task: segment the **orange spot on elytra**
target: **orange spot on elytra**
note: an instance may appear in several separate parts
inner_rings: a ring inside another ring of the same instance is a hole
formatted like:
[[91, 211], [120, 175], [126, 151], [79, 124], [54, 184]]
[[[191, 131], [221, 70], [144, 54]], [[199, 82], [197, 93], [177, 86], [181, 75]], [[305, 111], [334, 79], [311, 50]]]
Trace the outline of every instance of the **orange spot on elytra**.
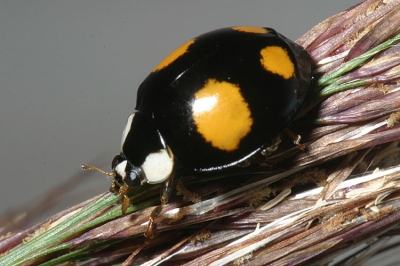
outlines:
[[198, 132], [203, 136], [206, 141], [211, 143], [212, 146], [221, 150], [230, 151], [236, 150], [239, 146], [241, 140], [250, 132], [253, 121], [248, 104], [241, 94], [240, 89], [236, 84], [229, 83], [224, 81], [220, 82], [214, 79], [209, 79], [203, 88], [195, 93], [195, 101], [192, 108], [192, 113]]
[[248, 33], [259, 33], [264, 34], [268, 32], [267, 29], [261, 27], [251, 26], [236, 26], [231, 28], [234, 30], [235, 30]]
[[295, 76], [295, 67], [286, 49], [279, 46], [267, 46], [260, 51], [261, 57], [260, 61], [265, 70], [277, 74], [281, 76], [285, 79], [288, 79]]
[[170, 54], [155, 67], [152, 72], [154, 72], [162, 69], [166, 67], [176, 60], [178, 58], [187, 52], [188, 49], [190, 45], [194, 43], [196, 41], [193, 39], [182, 45]]

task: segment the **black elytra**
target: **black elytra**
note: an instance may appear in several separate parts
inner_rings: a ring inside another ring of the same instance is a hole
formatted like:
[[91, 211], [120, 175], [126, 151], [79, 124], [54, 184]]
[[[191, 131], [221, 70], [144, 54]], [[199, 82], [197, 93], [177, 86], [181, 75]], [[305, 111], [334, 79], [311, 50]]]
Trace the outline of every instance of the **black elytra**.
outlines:
[[308, 53], [300, 46], [270, 28], [246, 27], [224, 28], [206, 33], [193, 39], [179, 48], [157, 66], [143, 82], [139, 88], [137, 96], [136, 114], [122, 147], [122, 153], [130, 163], [138, 167], [142, 165], [148, 155], [166, 147], [172, 152], [176, 164], [189, 171], [198, 172], [222, 170], [232, 167], [272, 144], [271, 140], [278, 136], [292, 121], [302, 106], [311, 89], [311, 63]]

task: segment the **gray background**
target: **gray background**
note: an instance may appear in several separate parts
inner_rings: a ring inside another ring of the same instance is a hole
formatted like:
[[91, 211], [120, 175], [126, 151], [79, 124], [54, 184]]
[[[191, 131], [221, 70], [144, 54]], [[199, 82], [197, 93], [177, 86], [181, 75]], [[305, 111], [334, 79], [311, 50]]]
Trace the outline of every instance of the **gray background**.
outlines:
[[[79, 167], [83, 163], [95, 164], [109, 171], [112, 158], [119, 150], [121, 134], [127, 117], [134, 109], [137, 88], [150, 71], [167, 55], [178, 46], [189, 39], [209, 30], [234, 25], [255, 25], [273, 27], [294, 41], [320, 21], [359, 2], [359, 0], [309, 0], [217, 1], [213, 0], [177, 1], [28, 1], [0, 0], [0, 171], [1, 175], [0, 196], [0, 214], [16, 208], [28, 209], [55, 186], [62, 186], [58, 193], [69, 192], [69, 196], [63, 198], [56, 208], [66, 208], [109, 189], [110, 181], [98, 173], [82, 172]], [[78, 188], [69, 188], [65, 182], [73, 177]], [[45, 217], [55, 213], [55, 209], [46, 211]], [[47, 202], [57, 202], [55, 196]], [[76, 182], [85, 180], [86, 186]]]

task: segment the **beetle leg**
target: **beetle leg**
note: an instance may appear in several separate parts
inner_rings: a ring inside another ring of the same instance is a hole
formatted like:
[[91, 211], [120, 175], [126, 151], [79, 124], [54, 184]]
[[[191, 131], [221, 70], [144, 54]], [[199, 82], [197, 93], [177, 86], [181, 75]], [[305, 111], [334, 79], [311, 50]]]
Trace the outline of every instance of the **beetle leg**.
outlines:
[[273, 152], [277, 150], [278, 147], [281, 142], [281, 139], [279, 134], [277, 137], [272, 140], [272, 144], [264, 149], [264, 150], [261, 151], [261, 153], [263, 156], [267, 156]]
[[170, 177], [163, 183], [163, 186], [161, 190], [160, 201], [161, 199], [161, 205], [157, 206], [152, 212], [149, 218], [148, 228], [144, 234], [145, 238], [153, 238], [154, 234], [155, 221], [156, 217], [160, 214], [163, 209], [168, 202], [170, 195], [171, 195], [174, 173], [172, 173]]
[[122, 202], [121, 210], [123, 215], [125, 215], [130, 203], [129, 197], [127, 195], [129, 188], [126, 184], [122, 185], [116, 180], [114, 180], [110, 188], [110, 192], [117, 194], [117, 192], [120, 196], [118, 202]]
[[297, 134], [296, 134], [287, 128], [285, 128], [283, 132], [291, 139], [293, 140], [294, 145], [298, 146], [299, 149], [303, 151], [305, 148], [305, 146], [301, 144], [300, 145], [301, 136]]
[[122, 185], [124, 186], [121, 186], [118, 192], [120, 196], [119, 201], [122, 202], [121, 209], [123, 215], [125, 215], [128, 207], [129, 207], [130, 203], [129, 196], [128, 198], [127, 194], [129, 190], [129, 187], [126, 185]]

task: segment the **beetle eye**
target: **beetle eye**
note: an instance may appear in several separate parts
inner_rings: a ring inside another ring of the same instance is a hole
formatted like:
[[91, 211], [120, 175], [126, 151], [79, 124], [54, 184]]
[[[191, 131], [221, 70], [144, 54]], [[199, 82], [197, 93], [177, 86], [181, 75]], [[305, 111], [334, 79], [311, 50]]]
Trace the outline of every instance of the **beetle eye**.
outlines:
[[142, 182], [146, 180], [145, 175], [141, 168], [133, 166], [128, 160], [125, 170], [126, 175], [124, 180], [126, 185], [131, 188], [134, 187], [140, 186], [142, 183]]
[[111, 164], [111, 168], [114, 170], [116, 166], [122, 162], [122, 161], [126, 160], [125, 156], [123, 154], [120, 154], [116, 155], [113, 159]]

